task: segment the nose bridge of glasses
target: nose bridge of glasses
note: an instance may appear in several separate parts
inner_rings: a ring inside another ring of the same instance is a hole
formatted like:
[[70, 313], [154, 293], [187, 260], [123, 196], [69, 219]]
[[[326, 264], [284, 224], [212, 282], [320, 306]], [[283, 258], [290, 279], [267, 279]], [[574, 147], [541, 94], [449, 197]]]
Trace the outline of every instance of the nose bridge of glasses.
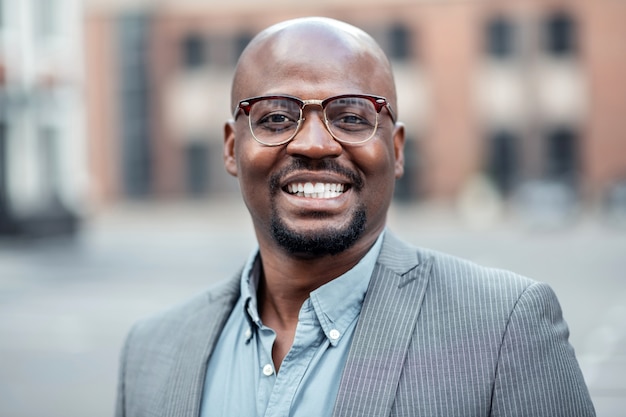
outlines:
[[319, 111], [323, 113], [324, 111], [323, 100], [315, 99], [310, 99], [308, 100], [303, 100], [302, 99], [300, 109], [301, 107], [301, 116], [302, 120], [305, 120], [304, 114], [306, 106], [310, 106], [319, 107]]
[[323, 100], [317, 99], [311, 99], [307, 100], [303, 100], [301, 101], [302, 105], [301, 106], [304, 111], [304, 109], [305, 107], [309, 105], [320, 106], [318, 107], [323, 108]]
[[[304, 104], [301, 109], [301, 115], [300, 120], [298, 124], [298, 133], [304, 130], [311, 129], [322, 129], [319, 131], [323, 131], [329, 133], [333, 136], [329, 129], [329, 125], [322, 104], [322, 100], [309, 100], [309, 102]], [[309, 117], [305, 117], [305, 109], [307, 105], [311, 105], [314, 107], [310, 108]], [[319, 109], [314, 108], [318, 105]]]
[[[328, 131], [328, 122], [326, 117], [324, 104], [324, 100], [314, 99], [310, 99], [308, 100], [301, 100], [301, 113], [300, 117], [299, 128], [302, 129], [302, 125], [307, 118], [305, 116], [305, 110], [307, 106], [311, 106], [314, 108], [310, 110], [315, 110], [315, 106], [319, 108], [317, 114], [319, 119]], [[309, 118], [309, 123], [311, 122]]]
[[[325, 149], [324, 153], [328, 151], [329, 144], [331, 144], [332, 152], [336, 152], [337, 143], [335, 135], [331, 131], [325, 112], [324, 100], [316, 99], [300, 100], [301, 106], [300, 105], [301, 117], [297, 129], [292, 138], [291, 142], [296, 142], [295, 145], [297, 148], [304, 147], [309, 151]], [[312, 106], [313, 115], [307, 119], [305, 116], [305, 107]], [[313, 122], [316, 118], [318, 122]], [[304, 123], [305, 119], [309, 122]], [[322, 135], [326, 138], [321, 139]]]

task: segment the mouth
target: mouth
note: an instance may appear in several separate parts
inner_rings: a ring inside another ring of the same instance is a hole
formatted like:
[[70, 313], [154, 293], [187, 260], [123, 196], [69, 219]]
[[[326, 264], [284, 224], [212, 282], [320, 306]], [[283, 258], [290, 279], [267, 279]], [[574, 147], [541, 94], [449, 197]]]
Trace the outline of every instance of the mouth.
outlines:
[[339, 183], [309, 182], [294, 182], [286, 185], [283, 190], [289, 194], [300, 197], [315, 199], [330, 199], [339, 197], [350, 188], [348, 184]]

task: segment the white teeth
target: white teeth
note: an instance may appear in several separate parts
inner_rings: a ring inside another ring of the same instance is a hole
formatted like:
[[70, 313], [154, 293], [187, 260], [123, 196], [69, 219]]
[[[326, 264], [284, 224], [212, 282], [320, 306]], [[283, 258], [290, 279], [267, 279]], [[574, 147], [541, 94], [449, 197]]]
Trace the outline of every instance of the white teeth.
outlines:
[[287, 188], [288, 192], [296, 196], [312, 198], [333, 198], [341, 195], [344, 191], [344, 185], [335, 183], [315, 183], [307, 182], [305, 183], [296, 183], [288, 184]]

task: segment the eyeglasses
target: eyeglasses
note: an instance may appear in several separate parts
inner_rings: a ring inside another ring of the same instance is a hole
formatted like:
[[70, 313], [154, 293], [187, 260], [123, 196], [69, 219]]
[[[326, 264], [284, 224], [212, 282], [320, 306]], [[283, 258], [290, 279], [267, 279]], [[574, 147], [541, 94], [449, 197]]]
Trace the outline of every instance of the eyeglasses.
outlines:
[[375, 135], [379, 121], [379, 114], [385, 106], [391, 119], [395, 124], [395, 116], [386, 98], [372, 95], [352, 95], [342, 95], [330, 97], [323, 100], [302, 100], [296, 97], [284, 95], [261, 96], [245, 99], [239, 102], [233, 113], [233, 118], [236, 119], [240, 109], [248, 116], [251, 133], [256, 141], [267, 146], [279, 146], [287, 143], [295, 137], [304, 120], [303, 113], [304, 109], [308, 104], [321, 107], [326, 127], [333, 138], [342, 143], [355, 144], [361, 144], [371, 139]]

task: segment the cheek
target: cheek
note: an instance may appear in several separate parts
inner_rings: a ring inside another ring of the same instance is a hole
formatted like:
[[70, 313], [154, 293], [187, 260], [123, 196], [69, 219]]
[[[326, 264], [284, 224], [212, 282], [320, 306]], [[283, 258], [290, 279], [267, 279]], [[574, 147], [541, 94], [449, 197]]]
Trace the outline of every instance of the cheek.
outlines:
[[236, 149], [239, 183], [245, 199], [252, 198], [259, 196], [268, 195], [268, 179], [273, 168], [276, 164], [277, 158], [277, 151], [273, 148], [265, 148], [258, 146], [254, 143], [243, 143]]
[[355, 155], [355, 159], [358, 158], [360, 167], [364, 174], [367, 182], [388, 187], [395, 182], [395, 152], [393, 148], [390, 144], [386, 143], [381, 140], [376, 143], [369, 144], [374, 146], [366, 146], [359, 149], [358, 155]]
[[395, 153], [393, 148], [390, 144], [382, 142], [363, 151], [360, 157], [360, 166], [365, 179], [365, 188], [363, 191], [363, 200], [368, 208], [370, 221], [376, 224], [384, 221], [388, 208], [393, 196], [395, 181]]

